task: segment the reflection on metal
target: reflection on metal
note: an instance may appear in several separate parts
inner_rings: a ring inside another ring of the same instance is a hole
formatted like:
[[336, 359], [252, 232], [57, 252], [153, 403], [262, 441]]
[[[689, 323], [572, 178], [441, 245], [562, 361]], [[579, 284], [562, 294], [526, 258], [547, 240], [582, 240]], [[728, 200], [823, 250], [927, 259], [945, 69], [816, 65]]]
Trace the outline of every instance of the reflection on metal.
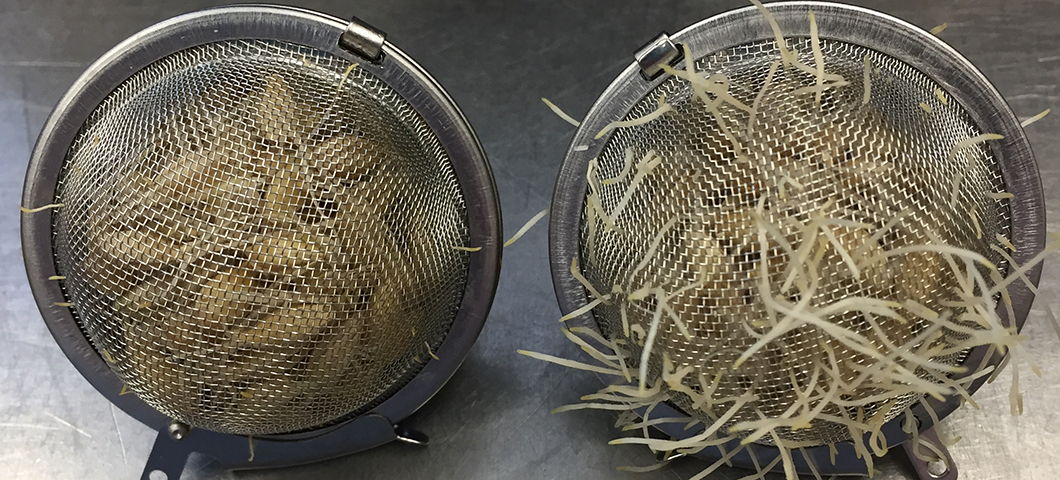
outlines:
[[358, 55], [363, 57], [369, 61], [378, 63], [382, 58], [382, 47], [385, 40], [386, 34], [355, 17], [354, 16], [346, 29], [340, 37], [339, 44], [342, 48], [349, 50]]
[[186, 437], [190, 430], [189, 426], [183, 423], [173, 419], [168, 428], [169, 436], [173, 439], [178, 441], [182, 440]]
[[422, 446], [427, 446], [429, 442], [429, 437], [425, 434], [421, 432], [398, 425], [394, 427], [398, 440], [405, 443]]

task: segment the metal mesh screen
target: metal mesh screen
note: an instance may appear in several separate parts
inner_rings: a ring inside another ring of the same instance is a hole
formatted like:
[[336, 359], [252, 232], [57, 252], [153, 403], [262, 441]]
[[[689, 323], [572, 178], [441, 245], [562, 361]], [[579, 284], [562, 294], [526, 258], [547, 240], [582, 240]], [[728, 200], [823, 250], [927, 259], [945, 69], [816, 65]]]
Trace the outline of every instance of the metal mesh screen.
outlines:
[[94, 346], [131, 391], [159, 411], [195, 427], [246, 435], [285, 433], [318, 427], [371, 409], [413, 378], [443, 341], [454, 320], [467, 280], [468, 253], [451, 247], [467, 244], [469, 233], [461, 190], [449, 159], [429, 126], [402, 97], [367, 71], [326, 53], [293, 44], [264, 41], [225, 41], [187, 49], [158, 60], [123, 83], [93, 112], [69, 150], [56, 196], [65, 206], [55, 215], [54, 244], [57, 265], [76, 316]]
[[[980, 144], [948, 159], [956, 143], [982, 133], [956, 100], [951, 102], [939, 84], [900, 61], [862, 47], [835, 41], [821, 41], [827, 73], [842, 75], [850, 85], [825, 91], [818, 108], [814, 96], [796, 90], [816, 85], [814, 74], [772, 65], [781, 57], [772, 40], [734, 47], [698, 58], [696, 70], [728, 84], [728, 92], [745, 105], [758, 107], [755, 114], [721, 103], [718, 114], [741, 144], [743, 159], [685, 80], [670, 77], [637, 103], [626, 119], [641, 117], [656, 110], [662, 97], [674, 110], [646, 125], [616, 130], [597, 159], [596, 188], [605, 213], [625, 203], [612, 229], [584, 206], [580, 241], [583, 273], [602, 292], [616, 285], [659, 288], [672, 293], [668, 304], [691, 331], [691, 340], [680, 334], [673, 321], [663, 323], [654, 345], [650, 370], [657, 379], [666, 355], [676, 368], [693, 367], [683, 383], [698, 392], [714, 387], [714, 398], [735, 398], [752, 389], [759, 399], [743, 408], [727, 425], [781, 414], [797, 399], [792, 378], [805, 383], [815, 362], [826, 358], [821, 342], [829, 345], [837, 357], [864, 364], [872, 360], [807, 325], [774, 341], [737, 369], [733, 362], [762, 335], [768, 314], [757, 289], [764, 257], [771, 292], [779, 292], [788, 258], [777, 244], [761, 246], [752, 213], [762, 197], [765, 219], [795, 246], [803, 240], [797, 226], [817, 213], [870, 228], [832, 227], [837, 240], [846, 249], [872, 253], [929, 242], [929, 230], [948, 244], [976, 251], [1003, 267], [1003, 260], [988, 247], [997, 234], [1009, 236], [1008, 203], [986, 194], [1005, 190], [1000, 171], [988, 148]], [[939, 312], [941, 297], [957, 284], [938, 256], [925, 253], [894, 257], [863, 270], [856, 279], [834, 248], [821, 261], [820, 284], [812, 303], [823, 305], [856, 295], [901, 301], [911, 299]], [[838, 423], [818, 420], [809, 429], [777, 429], [783, 440], [821, 444], [849, 439], [849, 430]], [[635, 359], [657, 306], [653, 296], [626, 304]], [[880, 327], [893, 344], [903, 345], [930, 324], [910, 313], [908, 323], [880, 321]], [[610, 338], [623, 338], [623, 315], [618, 303], [596, 307], [593, 312], [600, 329]], [[827, 319], [875, 340], [880, 351], [888, 350], [856, 311]], [[686, 395], [673, 393], [677, 408], [712, 425], [717, 418], [693, 406]], [[662, 161], [632, 189], [637, 163], [653, 151]], [[809, 38], [788, 39], [802, 62], [814, 66]], [[920, 397], [906, 393], [881, 414], [891, 419]], [[871, 235], [904, 211], [904, 221], [877, 238]], [[870, 59], [870, 100], [865, 104], [864, 58]], [[950, 366], [960, 363], [967, 352], [933, 360]], [[869, 404], [864, 418], [875, 415], [891, 398]], [[962, 178], [955, 203], [951, 204], [951, 188], [958, 175]], [[856, 368], [841, 368], [846, 383], [859, 375]], [[832, 405], [829, 414], [855, 416]], [[881, 392], [865, 389], [862, 399]], [[731, 401], [714, 410], [726, 411]], [[659, 247], [649, 255], [653, 240]]]

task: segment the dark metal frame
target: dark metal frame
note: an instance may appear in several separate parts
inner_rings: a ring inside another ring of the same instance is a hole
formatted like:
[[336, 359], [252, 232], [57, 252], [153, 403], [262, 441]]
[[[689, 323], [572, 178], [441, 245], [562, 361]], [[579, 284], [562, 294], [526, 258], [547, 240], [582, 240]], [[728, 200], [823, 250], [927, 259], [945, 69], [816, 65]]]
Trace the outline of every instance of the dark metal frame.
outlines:
[[[858, 7], [824, 2], [779, 2], [766, 5], [788, 38], [809, 36], [808, 11], [814, 11], [821, 38], [840, 41], [869, 48], [901, 60], [938, 82], [971, 116], [973, 121], [985, 132], [1001, 134], [1005, 138], [989, 144], [1000, 167], [1007, 190], [1015, 195], [1010, 201], [1012, 242], [1016, 247], [1015, 260], [1021, 265], [1043, 250], [1046, 232], [1044, 197], [1037, 165], [1022, 127], [1007, 103], [981, 72], [949, 45], [916, 26], [882, 13]], [[607, 88], [592, 107], [570, 144], [556, 183], [550, 218], [550, 260], [554, 287], [564, 315], [587, 304], [586, 291], [570, 274], [571, 259], [579, 257], [580, 222], [586, 189], [585, 174], [589, 161], [600, 154], [611, 135], [595, 140], [594, 135], [610, 122], [624, 118], [641, 98], [669, 77], [664, 75], [651, 81], [641, 74], [641, 66], [634, 61]], [[688, 27], [671, 37], [673, 42], [687, 45], [695, 58], [733, 46], [774, 38], [770, 25], [753, 6], [721, 14]], [[827, 447], [807, 448], [821, 474], [866, 473], [866, 464], [855, 455], [852, 442], [837, 445], [836, 463], [832, 465]], [[1002, 307], [998, 312], [1004, 322], [1022, 329], [1035, 295], [1020, 281], [1009, 285], [1016, 319], [1010, 319]], [[899, 417], [885, 425], [882, 432], [891, 446], [907, 440]], [[955, 395], [941, 402], [930, 399], [931, 408], [943, 418], [959, 407], [960, 399]], [[775, 447], [755, 445], [755, 453], [760, 462], [769, 463], [780, 453]], [[660, 430], [675, 438], [685, 438], [697, 432], [683, 430], [680, 425], [659, 425]], [[972, 349], [964, 364], [978, 366], [987, 353], [987, 346]], [[912, 408], [924, 432], [932, 427], [932, 418], [918, 405]], [[753, 469], [749, 454], [744, 452], [730, 459], [734, 465]], [[652, 412], [655, 417], [680, 416], [669, 406], [661, 405]], [[590, 312], [572, 321], [597, 329]], [[717, 449], [706, 449], [697, 455], [712, 460], [719, 458]], [[987, 380], [985, 376], [969, 384], [968, 392], [976, 392]], [[1041, 272], [1040, 263], [1027, 276], [1037, 286]], [[800, 472], [810, 472], [804, 460], [795, 454], [795, 462]], [[996, 352], [986, 363], [996, 367], [1004, 357]], [[945, 478], [957, 478], [953, 467]], [[588, 150], [579, 151], [573, 147], [588, 145]], [[976, 372], [954, 375], [958, 379]]]
[[499, 201], [492, 173], [479, 140], [457, 105], [429, 74], [396, 47], [385, 41], [377, 58], [362, 59], [338, 44], [352, 22], [308, 10], [278, 6], [248, 5], [215, 8], [182, 15], [155, 25], [127, 39], [91, 65], [62, 98], [47, 121], [35, 146], [26, 176], [22, 201], [24, 207], [52, 204], [59, 175], [71, 143], [91, 112], [120, 84], [150, 63], [176, 52], [207, 43], [239, 39], [267, 39], [305, 45], [354, 62], [389, 85], [410, 103], [432, 129], [450, 157], [464, 197], [472, 244], [483, 249], [470, 256], [468, 281], [454, 324], [437, 352], [438, 360], [430, 361], [407, 385], [367, 413], [337, 425], [296, 434], [252, 438], [255, 454], [251, 463], [247, 437], [193, 429], [177, 441], [168, 434], [171, 420], [133, 395], [120, 395], [123, 385], [82, 333], [69, 308], [54, 306], [67, 300], [58, 282], [46, 280], [56, 274], [51, 213], [23, 214], [21, 223], [22, 247], [30, 285], [44, 320], [62, 350], [78, 370], [104, 397], [133, 417], [160, 432], [143, 477], [161, 469], [170, 478], [178, 478], [191, 451], [214, 457], [227, 468], [262, 468], [314, 462], [378, 446], [403, 436], [396, 425], [422, 406], [446, 383], [463, 361], [482, 328], [494, 298], [500, 270], [501, 244], [501, 221]]

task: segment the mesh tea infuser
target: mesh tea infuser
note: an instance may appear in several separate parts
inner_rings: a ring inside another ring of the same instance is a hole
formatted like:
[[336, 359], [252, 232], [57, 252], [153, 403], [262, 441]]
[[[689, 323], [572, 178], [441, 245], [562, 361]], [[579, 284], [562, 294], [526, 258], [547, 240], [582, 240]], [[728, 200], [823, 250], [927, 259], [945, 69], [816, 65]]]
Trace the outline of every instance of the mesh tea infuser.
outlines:
[[189, 452], [202, 452], [231, 467], [263, 467], [308, 462], [372, 447], [396, 439], [425, 444], [425, 435], [396, 426], [437, 392], [466, 356], [488, 314], [499, 272], [500, 213], [492, 175], [478, 139], [456, 105], [431, 77], [373, 27], [299, 9], [275, 6], [230, 6], [191, 13], [162, 22], [124, 41], [91, 66], [59, 102], [38, 140], [26, 178], [23, 206], [51, 206], [22, 216], [23, 251], [34, 296], [58, 344], [82, 374], [110, 401], [160, 433], [144, 474], [159, 470], [177, 479]]
[[957, 52], [932, 35], [898, 19], [859, 7], [817, 2], [785, 2], [730, 11], [649, 43], [598, 99], [575, 134], [556, 182], [550, 226], [550, 261], [560, 307], [584, 336], [608, 347], [591, 353], [633, 384], [608, 388], [591, 398], [637, 414], [672, 440], [633, 439], [672, 456], [691, 455], [751, 469], [845, 475], [872, 471], [871, 457], [903, 442], [921, 478], [956, 478], [956, 468], [931, 427], [989, 379], [1030, 310], [1045, 238], [1043, 196], [1035, 160], [1017, 118], [985, 77]]

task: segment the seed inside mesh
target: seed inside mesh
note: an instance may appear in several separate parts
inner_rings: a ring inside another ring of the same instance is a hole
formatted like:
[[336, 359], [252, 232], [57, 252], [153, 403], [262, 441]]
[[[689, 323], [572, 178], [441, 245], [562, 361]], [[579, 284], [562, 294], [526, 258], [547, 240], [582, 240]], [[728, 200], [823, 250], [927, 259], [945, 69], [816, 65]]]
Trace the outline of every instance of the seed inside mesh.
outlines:
[[57, 196], [65, 204], [56, 221], [56, 257], [79, 320], [94, 345], [131, 390], [160, 411], [195, 427], [248, 435], [283, 433], [316, 427], [368, 410], [406, 384], [440, 345], [452, 323], [464, 289], [468, 254], [450, 247], [467, 244], [466, 215], [457, 180], [443, 148], [421, 117], [398, 95], [376, 77], [326, 53], [278, 42], [243, 41], [209, 44], [163, 58], [127, 80], [96, 109], [70, 149]]

